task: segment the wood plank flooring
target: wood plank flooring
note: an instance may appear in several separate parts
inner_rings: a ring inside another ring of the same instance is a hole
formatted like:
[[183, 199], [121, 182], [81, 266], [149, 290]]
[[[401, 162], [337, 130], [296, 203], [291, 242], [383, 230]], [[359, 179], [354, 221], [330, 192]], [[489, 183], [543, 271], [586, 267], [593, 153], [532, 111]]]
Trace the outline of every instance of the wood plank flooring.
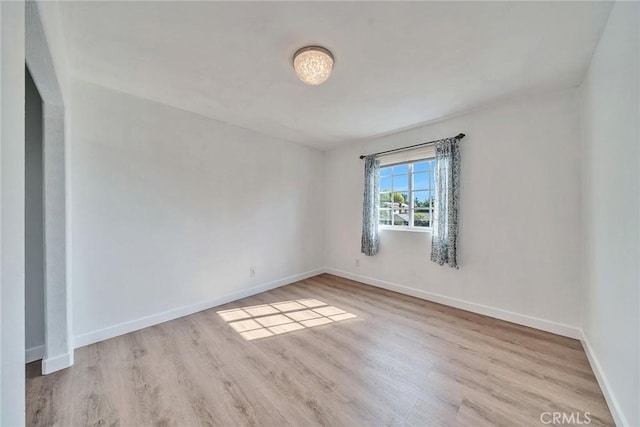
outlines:
[[[537, 426], [543, 412], [563, 412], [583, 421], [585, 411], [595, 427], [615, 425], [579, 341], [364, 285], [325, 274], [297, 283], [76, 350], [74, 367], [43, 377], [38, 362], [27, 365], [27, 424], [35, 426], [119, 426], [310, 426], [317, 425], [346, 426]], [[291, 300], [290, 306], [274, 304]], [[234, 309], [265, 305], [242, 311]]]

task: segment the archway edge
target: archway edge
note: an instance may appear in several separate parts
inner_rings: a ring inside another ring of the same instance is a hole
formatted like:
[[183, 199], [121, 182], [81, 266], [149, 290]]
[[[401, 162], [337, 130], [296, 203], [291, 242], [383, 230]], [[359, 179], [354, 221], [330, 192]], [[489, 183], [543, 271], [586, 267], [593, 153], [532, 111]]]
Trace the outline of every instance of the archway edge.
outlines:
[[57, 74], [38, 6], [36, 2], [28, 1], [25, 5], [25, 26], [26, 30], [25, 47], [26, 63], [43, 101], [43, 166], [44, 188], [45, 292], [45, 352], [42, 364], [42, 373], [47, 374], [71, 366], [74, 360], [71, 315], [71, 291], [67, 271], [68, 260], [67, 243], [66, 172], [67, 168], [65, 160], [65, 106], [60, 84], [60, 78]]

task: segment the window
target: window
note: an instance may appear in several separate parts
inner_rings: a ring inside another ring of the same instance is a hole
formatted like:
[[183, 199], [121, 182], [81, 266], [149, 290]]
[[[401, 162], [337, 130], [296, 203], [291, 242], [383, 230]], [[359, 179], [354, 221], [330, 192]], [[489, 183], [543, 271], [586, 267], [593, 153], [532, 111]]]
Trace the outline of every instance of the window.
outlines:
[[429, 158], [380, 167], [380, 190], [379, 223], [383, 228], [394, 229], [404, 229], [423, 230], [432, 227], [432, 221], [434, 205], [434, 170], [435, 162], [434, 158]]

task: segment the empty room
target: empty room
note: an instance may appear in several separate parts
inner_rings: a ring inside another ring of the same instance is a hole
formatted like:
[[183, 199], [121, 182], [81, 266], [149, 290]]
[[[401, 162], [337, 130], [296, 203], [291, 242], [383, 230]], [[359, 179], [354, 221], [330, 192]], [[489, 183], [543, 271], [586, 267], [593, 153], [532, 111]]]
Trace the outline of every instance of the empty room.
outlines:
[[448, 1], [315, 2], [311, 1], [10, 1], [0, 1], [0, 423], [4, 426], [528, 426], [640, 426], [640, 3], [635, 1]]

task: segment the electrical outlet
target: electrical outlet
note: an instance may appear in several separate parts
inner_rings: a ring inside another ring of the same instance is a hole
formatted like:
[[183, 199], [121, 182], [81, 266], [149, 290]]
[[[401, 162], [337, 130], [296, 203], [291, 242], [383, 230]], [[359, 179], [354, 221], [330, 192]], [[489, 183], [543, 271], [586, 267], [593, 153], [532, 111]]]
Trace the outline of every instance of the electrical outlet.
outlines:
[[357, 257], [355, 261], [355, 266], [358, 267], [360, 266], [360, 261]]
[[255, 277], [256, 273], [256, 271], [255, 267], [250, 267], [250, 277]]

